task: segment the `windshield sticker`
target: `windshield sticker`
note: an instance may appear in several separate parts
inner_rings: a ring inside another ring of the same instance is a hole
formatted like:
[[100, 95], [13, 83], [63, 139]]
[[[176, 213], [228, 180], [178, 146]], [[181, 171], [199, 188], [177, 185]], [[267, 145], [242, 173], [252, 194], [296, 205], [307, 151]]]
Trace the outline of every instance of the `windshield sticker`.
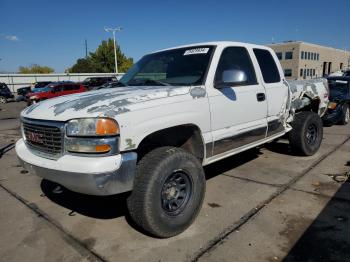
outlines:
[[185, 51], [184, 56], [187, 55], [202, 54], [207, 54], [209, 50], [209, 48], [196, 48], [194, 49], [190, 49]]

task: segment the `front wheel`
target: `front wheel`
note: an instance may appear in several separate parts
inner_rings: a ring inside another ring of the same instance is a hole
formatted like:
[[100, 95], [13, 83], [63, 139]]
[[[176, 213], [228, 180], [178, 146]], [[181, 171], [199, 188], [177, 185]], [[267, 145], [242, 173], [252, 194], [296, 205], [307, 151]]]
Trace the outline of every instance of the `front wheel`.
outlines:
[[135, 178], [133, 191], [127, 201], [129, 212], [132, 218], [139, 226], [152, 235], [157, 237], [164, 238], [174, 236], [182, 232], [191, 225], [198, 214], [202, 205], [205, 193], [205, 178], [203, 168], [197, 158], [191, 154], [179, 148], [169, 147], [162, 147], [154, 150], [145, 155], [138, 164]]
[[308, 112], [304, 111], [306, 112], [301, 112], [296, 114], [294, 119], [292, 123], [291, 122], [292, 129], [289, 133], [289, 139], [290, 145], [293, 151], [298, 154], [308, 156], [314, 155], [320, 147], [322, 141], [323, 135], [323, 128], [322, 121], [318, 114], [312, 112]]
[[5, 97], [0, 96], [0, 104], [5, 104], [7, 101]]
[[341, 118], [340, 124], [345, 125], [347, 125], [349, 121], [350, 117], [350, 113], [349, 106], [348, 104], [344, 104], [342, 110], [342, 120]]

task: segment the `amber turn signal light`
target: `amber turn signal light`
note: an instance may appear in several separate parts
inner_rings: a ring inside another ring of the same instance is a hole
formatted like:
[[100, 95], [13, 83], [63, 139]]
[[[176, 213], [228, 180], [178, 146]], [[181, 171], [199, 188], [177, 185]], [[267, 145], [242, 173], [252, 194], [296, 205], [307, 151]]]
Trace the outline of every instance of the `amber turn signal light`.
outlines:
[[117, 123], [114, 120], [105, 118], [100, 118], [102, 119], [98, 119], [96, 125], [96, 135], [115, 135], [119, 134], [119, 127]]

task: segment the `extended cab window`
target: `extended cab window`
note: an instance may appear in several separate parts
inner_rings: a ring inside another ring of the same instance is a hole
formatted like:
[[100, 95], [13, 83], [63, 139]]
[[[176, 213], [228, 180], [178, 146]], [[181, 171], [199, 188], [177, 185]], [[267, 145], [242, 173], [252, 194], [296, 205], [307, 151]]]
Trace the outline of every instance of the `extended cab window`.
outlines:
[[259, 66], [261, 70], [263, 77], [265, 83], [275, 83], [280, 82], [281, 78], [280, 79], [280, 74], [278, 70], [277, 66], [271, 54], [268, 50], [260, 49], [254, 49], [254, 53], [258, 61]]
[[221, 82], [222, 75], [225, 70], [232, 70], [234, 69], [244, 71], [247, 77], [247, 81], [243, 85], [250, 85], [257, 84], [256, 76], [253, 65], [248, 52], [246, 48], [242, 47], [228, 47], [222, 52], [217, 69], [215, 77], [215, 83]]

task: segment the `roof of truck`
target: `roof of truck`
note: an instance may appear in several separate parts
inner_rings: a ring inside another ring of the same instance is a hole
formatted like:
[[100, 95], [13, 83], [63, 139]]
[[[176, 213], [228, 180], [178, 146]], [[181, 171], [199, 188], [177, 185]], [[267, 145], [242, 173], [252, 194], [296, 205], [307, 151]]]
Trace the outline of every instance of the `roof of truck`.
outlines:
[[210, 42], [202, 42], [184, 45], [177, 46], [169, 48], [163, 49], [153, 52], [151, 53], [155, 53], [170, 50], [180, 48], [192, 47], [197, 46], [208, 46], [212, 45], [219, 46], [243, 46], [253, 48], [261, 48], [265, 49], [272, 50], [271, 48], [266, 46], [253, 44], [240, 42], [230, 41], [214, 41]]

